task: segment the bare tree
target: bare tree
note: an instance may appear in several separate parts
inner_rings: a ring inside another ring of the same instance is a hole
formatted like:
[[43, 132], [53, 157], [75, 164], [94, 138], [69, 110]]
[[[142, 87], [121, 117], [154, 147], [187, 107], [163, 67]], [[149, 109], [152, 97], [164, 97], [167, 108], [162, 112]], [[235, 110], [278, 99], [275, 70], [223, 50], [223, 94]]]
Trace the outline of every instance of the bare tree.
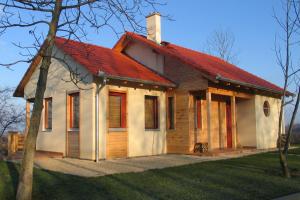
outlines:
[[20, 106], [16, 104], [12, 98], [12, 95], [13, 89], [9, 88], [5, 88], [1, 89], [0, 87], [0, 139], [8, 129], [15, 129], [21, 127], [24, 123], [24, 110], [19, 108], [21, 107]]
[[[293, 57], [292, 53], [293, 47], [297, 43], [295, 37], [297, 34], [297, 19], [295, 16], [293, 5], [293, 0], [285, 0], [282, 4], [284, 15], [284, 19], [281, 19], [275, 15], [275, 19], [280, 26], [284, 34], [281, 38], [282, 45], [278, 45], [277, 38], [275, 44], [275, 50], [278, 64], [281, 68], [283, 74], [284, 82], [281, 101], [280, 108], [278, 128], [278, 147], [280, 163], [283, 173], [285, 177], [290, 178], [291, 176], [287, 160], [290, 138], [296, 115], [298, 110], [300, 97], [299, 93], [300, 91], [299, 78], [298, 74], [300, 70], [300, 66], [293, 65]], [[284, 134], [282, 126], [284, 108], [288, 105], [293, 106], [293, 109], [292, 115], [288, 131]], [[288, 96], [290, 96], [288, 89], [292, 84], [296, 85], [296, 90], [297, 96], [296, 103], [293, 105], [294, 101], [293, 99], [288, 99]], [[284, 137], [284, 143], [283, 140], [283, 136]]]
[[[25, 62], [30, 63], [37, 58], [41, 58], [40, 70], [36, 90], [34, 103], [30, 123], [29, 129], [25, 143], [25, 147], [19, 179], [18, 189], [16, 197], [18, 200], [25, 199], [31, 199], [32, 191], [32, 184], [33, 162], [37, 137], [43, 105], [43, 99], [46, 86], [49, 67], [53, 58], [56, 59], [54, 53], [54, 43], [57, 35], [66, 37], [70, 39], [81, 40], [86, 37], [88, 28], [98, 31], [105, 26], [109, 27], [117, 34], [124, 31], [124, 29], [128, 27], [136, 32], [146, 31], [144, 27], [140, 25], [140, 21], [139, 17], [145, 17], [144, 12], [155, 11], [157, 6], [164, 5], [156, 0], [47, 0], [43, 1], [37, 0], [0, 0], [0, 5], [3, 9], [0, 19], [0, 35], [10, 29], [14, 29], [18, 28], [27, 29], [34, 40], [33, 45], [23, 45], [15, 43], [16, 46], [21, 48], [21, 55], [26, 56], [26, 59], [17, 60], [11, 63], [1, 65], [8, 67], [21, 62]], [[72, 78], [79, 76], [76, 73]]]
[[231, 31], [227, 29], [228, 30], [218, 29], [220, 30], [215, 30], [207, 39], [205, 45], [205, 51], [210, 54], [219, 57], [228, 62], [233, 64], [237, 64], [237, 57], [238, 55], [234, 48], [235, 42], [235, 37], [233, 33]]

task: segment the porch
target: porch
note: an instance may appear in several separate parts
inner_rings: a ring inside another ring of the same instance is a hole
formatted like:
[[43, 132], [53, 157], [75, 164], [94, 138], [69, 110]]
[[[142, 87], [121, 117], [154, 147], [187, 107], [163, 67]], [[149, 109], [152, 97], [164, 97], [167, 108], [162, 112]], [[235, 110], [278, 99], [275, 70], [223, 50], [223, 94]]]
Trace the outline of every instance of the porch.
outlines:
[[[241, 145], [240, 139], [244, 141], [245, 134], [240, 134], [240, 132], [247, 128], [245, 123], [239, 123], [241, 118], [241, 122], [244, 121], [245, 116], [238, 113], [238, 108], [246, 102], [251, 102], [254, 96], [253, 95], [241, 92], [218, 88], [208, 87], [208, 89], [200, 91], [194, 91], [190, 93], [190, 117], [193, 128], [190, 127], [190, 146], [189, 151], [196, 154], [203, 153], [206, 155], [217, 155], [229, 152], [240, 153], [245, 150], [250, 150], [256, 147], [252, 143], [248, 143]], [[240, 109], [251, 109], [249, 108], [241, 107]]]

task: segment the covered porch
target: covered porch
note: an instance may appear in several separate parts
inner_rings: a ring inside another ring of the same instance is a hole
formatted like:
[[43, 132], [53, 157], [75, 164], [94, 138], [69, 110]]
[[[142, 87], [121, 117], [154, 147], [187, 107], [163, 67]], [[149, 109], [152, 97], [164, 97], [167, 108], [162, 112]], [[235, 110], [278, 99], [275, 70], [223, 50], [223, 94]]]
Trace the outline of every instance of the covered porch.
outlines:
[[[191, 92], [190, 99], [190, 119], [190, 152], [197, 153], [217, 152], [218, 153], [222, 152], [235, 151], [242, 148], [242, 147], [239, 141], [243, 134], [239, 134], [239, 130], [238, 126], [239, 120], [239, 116], [237, 111], [240, 103], [252, 100], [254, 96], [250, 94], [236, 91], [212, 87], [209, 87], [205, 90]], [[255, 148], [249, 144], [245, 147], [248, 148]]]

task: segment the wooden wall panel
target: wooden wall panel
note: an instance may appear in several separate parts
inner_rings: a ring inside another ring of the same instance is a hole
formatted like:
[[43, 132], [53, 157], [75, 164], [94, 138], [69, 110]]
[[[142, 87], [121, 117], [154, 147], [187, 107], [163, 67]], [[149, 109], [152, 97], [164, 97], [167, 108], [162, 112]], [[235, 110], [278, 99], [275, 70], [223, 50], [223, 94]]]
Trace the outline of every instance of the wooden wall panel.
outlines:
[[[226, 102], [220, 101], [212, 101], [211, 108], [211, 129], [212, 143], [212, 147], [213, 149], [222, 148], [226, 148]], [[201, 106], [202, 110], [202, 128], [200, 129], [191, 128], [190, 129], [190, 151], [192, 151], [194, 147], [195, 142], [205, 143], [208, 142], [207, 125], [207, 104], [206, 100], [202, 100]], [[194, 118], [190, 120], [192, 125], [194, 122]], [[192, 113], [194, 114], [194, 110], [191, 110]]]
[[175, 129], [173, 130], [167, 130], [167, 152], [170, 153], [188, 153], [190, 144], [189, 143], [189, 93], [187, 92], [178, 91], [177, 93], [176, 91], [175, 106], [175, 122], [176, 120]]
[[128, 133], [126, 132], [110, 132], [108, 133], [107, 134], [107, 140], [106, 147], [107, 155], [107, 159], [122, 158], [126, 158], [128, 155]]

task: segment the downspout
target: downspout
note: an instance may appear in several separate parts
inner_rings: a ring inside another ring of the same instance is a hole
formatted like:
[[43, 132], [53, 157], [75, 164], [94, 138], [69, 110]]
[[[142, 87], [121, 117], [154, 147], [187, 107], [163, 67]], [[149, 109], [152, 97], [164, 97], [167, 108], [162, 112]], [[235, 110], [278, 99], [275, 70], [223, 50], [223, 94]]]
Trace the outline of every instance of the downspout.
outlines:
[[99, 160], [99, 95], [101, 91], [106, 84], [107, 81], [106, 80], [105, 74], [103, 72], [99, 71], [98, 73], [98, 77], [102, 77], [103, 79], [102, 85], [101, 83], [100, 87], [98, 83], [96, 85], [97, 89], [96, 87], [95, 104], [96, 104], [95, 109], [95, 123], [96, 127], [95, 128], [96, 148], [95, 152], [96, 158], [95, 160], [98, 164]]

